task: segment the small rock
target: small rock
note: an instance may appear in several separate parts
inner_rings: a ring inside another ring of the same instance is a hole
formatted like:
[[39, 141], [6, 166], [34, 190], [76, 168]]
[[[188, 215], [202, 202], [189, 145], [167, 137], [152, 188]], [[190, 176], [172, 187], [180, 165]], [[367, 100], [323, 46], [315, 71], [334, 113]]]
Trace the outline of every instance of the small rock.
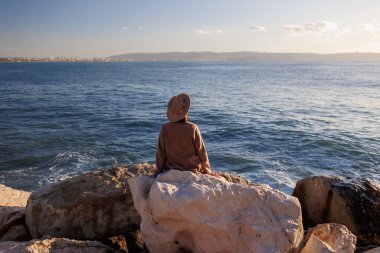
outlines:
[[[330, 223], [332, 224], [321, 224], [313, 228], [308, 231], [306, 237], [305, 235], [304, 241], [307, 241], [306, 246], [311, 237], [315, 237], [319, 240], [328, 245], [330, 249], [337, 253], [354, 253], [355, 251], [356, 237], [343, 225]], [[302, 253], [313, 253], [315, 249], [311, 250], [313, 251], [303, 250]], [[314, 242], [312, 242], [313, 247], [317, 246], [321, 246], [321, 244]], [[315, 241], [317, 239], [312, 239]]]
[[73, 253], [116, 253], [116, 251], [109, 247], [99, 242], [95, 241], [83, 241], [71, 240], [63, 238], [47, 238], [39, 240], [34, 240], [27, 242], [14, 242], [8, 241], [4, 242], [0, 242], [0, 252], [9, 253]]
[[128, 234], [118, 236], [110, 237], [109, 238], [100, 240], [103, 244], [107, 245], [121, 253], [149, 253], [141, 237], [139, 230], [138, 230], [131, 232], [126, 233]]
[[330, 245], [321, 240], [317, 237], [313, 235], [311, 235], [307, 242], [305, 246], [301, 251], [301, 253], [335, 253], [337, 252], [333, 249], [332, 249]]

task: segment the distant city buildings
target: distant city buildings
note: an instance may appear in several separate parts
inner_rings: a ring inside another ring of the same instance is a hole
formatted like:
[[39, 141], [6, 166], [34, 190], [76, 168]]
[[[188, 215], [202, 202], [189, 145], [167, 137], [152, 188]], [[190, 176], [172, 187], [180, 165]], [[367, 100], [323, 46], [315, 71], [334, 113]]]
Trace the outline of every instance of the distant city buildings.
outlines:
[[0, 62], [106, 62], [111, 61], [111, 59], [107, 57], [99, 57], [89, 58], [69, 57], [58, 57], [52, 56], [54, 57], [18, 57], [4, 58], [0, 58]]

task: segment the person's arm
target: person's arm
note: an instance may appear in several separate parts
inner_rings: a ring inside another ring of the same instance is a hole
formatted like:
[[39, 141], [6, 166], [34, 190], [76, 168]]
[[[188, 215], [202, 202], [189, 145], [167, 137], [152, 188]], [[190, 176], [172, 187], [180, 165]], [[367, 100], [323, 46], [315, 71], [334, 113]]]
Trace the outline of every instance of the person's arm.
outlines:
[[165, 144], [164, 131], [164, 127], [161, 127], [160, 133], [157, 146], [156, 157], [156, 165], [159, 171], [159, 173], [163, 172], [163, 170], [165, 166], [167, 157], [166, 153]]
[[206, 149], [200, 132], [198, 127], [196, 125], [195, 132], [195, 139], [194, 146], [195, 144], [195, 149], [200, 160], [202, 164], [202, 173], [206, 174], [210, 174], [211, 172], [210, 165]]

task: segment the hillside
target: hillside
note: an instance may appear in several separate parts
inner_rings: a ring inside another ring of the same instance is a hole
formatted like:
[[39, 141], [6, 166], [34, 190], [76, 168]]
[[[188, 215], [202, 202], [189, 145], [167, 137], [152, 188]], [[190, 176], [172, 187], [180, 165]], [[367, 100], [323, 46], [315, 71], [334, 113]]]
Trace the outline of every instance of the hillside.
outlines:
[[151, 62], [160, 61], [364, 61], [380, 61], [380, 53], [350, 53], [328, 54], [298, 53], [271, 53], [249, 52], [229, 52], [225, 53], [205, 52], [164, 52], [162, 53], [133, 53], [117, 55], [109, 57], [110, 60], [115, 61]]

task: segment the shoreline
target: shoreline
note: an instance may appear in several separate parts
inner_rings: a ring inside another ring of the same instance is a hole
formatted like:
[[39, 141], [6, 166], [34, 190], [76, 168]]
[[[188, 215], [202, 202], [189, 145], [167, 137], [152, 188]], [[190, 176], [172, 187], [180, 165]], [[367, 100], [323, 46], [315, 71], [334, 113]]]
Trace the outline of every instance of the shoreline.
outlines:
[[[104, 240], [99, 239], [106, 235], [115, 236], [123, 234], [125, 236], [127, 231], [131, 231], [127, 227], [135, 227], [135, 225], [127, 225], [126, 230], [114, 230], [112, 218], [105, 224], [103, 224], [105, 230], [97, 230], [98, 235], [92, 234], [96, 231], [89, 230], [85, 232], [87, 230], [82, 230], [85, 234], [77, 230], [72, 230], [72, 226], [76, 223], [81, 221], [83, 218], [78, 219], [78, 212], [85, 212], [81, 215], [89, 216], [84, 219], [89, 219], [93, 222], [99, 222], [101, 221], [92, 220], [97, 216], [91, 216], [91, 209], [95, 208], [94, 210], [109, 210], [103, 215], [110, 215], [114, 219], [121, 215], [136, 218], [131, 218], [130, 223], [137, 219], [137, 224], [140, 224], [136, 215], [125, 211], [112, 214], [116, 209], [114, 208], [108, 209], [107, 205], [107, 201], [111, 201], [110, 204], [115, 205], [119, 198], [115, 191], [120, 192], [117, 194], [125, 194], [121, 191], [125, 187], [129, 188], [128, 184], [130, 180], [126, 181], [127, 178], [133, 178], [137, 180], [141, 179], [145, 176], [154, 175], [156, 169], [155, 166], [148, 164], [135, 164], [124, 167], [120, 167], [103, 169], [93, 172], [86, 173], [60, 182], [49, 185], [34, 191], [30, 197], [28, 192], [14, 190], [8, 187], [2, 186], [0, 188], [0, 207], [11, 206], [19, 206], [17, 210], [22, 215], [23, 206], [26, 207], [26, 221], [27, 227], [24, 225], [23, 220], [19, 220], [19, 226], [23, 226], [26, 234], [28, 230], [31, 232], [32, 238], [40, 238], [45, 235], [49, 235], [55, 237], [65, 237], [78, 240], [83, 240], [84, 239], [91, 240], [95, 239], [104, 242]], [[329, 207], [330, 212], [337, 212], [341, 212], [342, 208], [337, 204], [341, 201], [350, 208], [356, 208], [358, 201], [365, 201], [360, 204], [362, 208], [366, 207], [367, 200], [360, 197], [358, 200], [356, 196], [363, 196], [363, 193], [370, 198], [380, 198], [380, 185], [369, 181], [357, 182], [349, 182], [342, 179], [323, 176], [317, 176], [308, 178], [298, 181], [295, 189], [293, 195], [303, 197], [299, 198], [301, 205], [313, 206], [316, 201], [327, 201], [324, 196], [328, 196], [327, 192], [332, 191], [334, 196], [339, 197], [334, 202], [329, 204], [332, 207]], [[214, 180], [212, 185], [208, 186], [209, 187], [218, 182], [222, 184], [239, 187], [243, 187], [243, 189], [259, 189], [262, 187], [273, 194], [279, 194], [290, 200], [296, 198], [261, 184], [252, 183], [245, 178], [225, 173], [219, 174], [224, 178], [221, 180], [213, 177], [200, 174], [198, 175], [188, 172], [192, 175], [197, 176], [193, 179], [196, 182], [201, 179]], [[359, 226], [364, 226], [367, 224], [358, 224], [353, 227], [349, 221], [346, 225], [353, 230], [350, 232], [345, 226], [339, 225], [326, 225], [316, 228], [319, 233], [328, 233], [329, 229], [336, 230], [336, 233], [344, 233], [340, 236], [349, 236], [344, 240], [348, 240], [354, 245], [356, 241], [356, 236], [350, 235], [353, 231], [358, 237], [360, 247], [371, 245], [370, 243], [372, 239], [376, 242], [376, 233], [374, 238], [372, 234], [365, 234], [363, 229], [368, 229], [364, 227], [358, 230]], [[314, 227], [313, 222], [309, 219], [315, 219], [309, 214], [304, 212], [304, 210], [310, 210], [310, 208], [302, 207], [302, 214], [304, 222], [303, 225]], [[370, 220], [377, 216], [374, 212], [375, 216], [371, 216], [371, 212], [378, 210], [380, 210], [380, 206], [368, 208], [363, 211], [368, 216], [359, 215], [370, 223]], [[147, 231], [142, 231], [142, 237], [149, 241], [148, 246], [152, 248], [156, 241], [146, 238], [147, 234]], [[172, 177], [184, 176], [183, 172], [173, 172], [170, 180], [175, 180]], [[356, 193], [349, 189], [356, 189], [355, 187], [360, 184], [361, 191]], [[56, 244], [58, 239], [54, 239], [48, 242], [46, 240], [45, 244]], [[139, 189], [142, 189], [147, 186], [134, 186], [134, 192]], [[312, 188], [317, 186], [320, 189], [326, 189], [321, 192], [316, 192], [314, 188]], [[64, 241], [71, 245], [82, 242]], [[164, 175], [152, 180], [164, 180]], [[44, 203], [49, 203], [48, 211], [47, 213], [43, 210], [48, 207]], [[54, 232], [55, 231], [68, 231], [63, 234]], [[308, 243], [305, 241], [299, 246], [302, 247]], [[53, 227], [49, 228], [52, 221], [55, 221]], [[76, 214], [71, 217], [70, 212], [75, 212]], [[170, 221], [161, 221], [162, 224], [165, 224]], [[110, 199], [105, 202], [104, 198], [106, 195], [108, 199]], [[137, 207], [142, 204], [133, 203]], [[141, 213], [143, 220], [144, 220], [145, 214]], [[58, 230], [53, 228], [57, 226], [61, 228]], [[277, 203], [279, 204], [286, 200], [284, 199]], [[295, 247], [302, 241], [297, 241]], [[146, 250], [145, 245], [140, 250]], [[133, 202], [129, 202], [128, 206], [130, 207]], [[339, 191], [336, 191], [334, 187], [338, 187]], [[310, 240], [309, 238], [313, 237], [309, 235], [306, 239]], [[178, 178], [179, 182], [185, 180]], [[0, 248], [5, 244], [0, 243]], [[9, 195], [13, 191], [15, 195]], [[136, 198], [135, 193], [132, 192], [135, 199]], [[177, 204], [182, 205], [178, 201], [176, 205], [178, 209]], [[54, 212], [52, 208], [58, 208]], [[373, 220], [371, 221], [377, 223], [379, 221]], [[327, 235], [332, 241], [331, 235]], [[316, 208], [318, 208], [315, 205], [314, 209], [318, 212]], [[349, 216], [342, 216], [346, 219]], [[377, 241], [377, 242], [380, 247], [380, 241]], [[25, 201], [29, 197], [28, 203]], [[37, 218], [41, 214], [41, 219]], [[147, 252], [145, 251], [135, 251], [138, 252]], [[49, 216], [54, 213], [57, 213], [52, 216]], [[138, 239], [140, 243], [141, 245], [141, 239]], [[87, 246], [92, 247], [93, 245], [87, 245]], [[178, 186], [180, 190], [182, 186]], [[39, 205], [38, 201], [42, 201]], [[209, 200], [208, 204], [212, 204]], [[79, 207], [84, 204], [86, 206]], [[135, 209], [127, 209], [131, 211]], [[64, 212], [65, 216], [61, 216]], [[332, 217], [336, 217], [331, 213]], [[308, 233], [316, 233], [318, 232], [310, 232]], [[350, 253], [354, 251], [346, 251]], [[334, 208], [339, 208], [335, 211]], [[100, 223], [95, 226], [100, 226]], [[172, 230], [177, 228], [172, 227]], [[347, 221], [342, 220], [343, 223]], [[154, 223], [152, 227], [156, 226]], [[141, 177], [135, 177], [139, 175]], [[36, 243], [40, 243], [37, 240]], [[98, 201], [104, 199], [100, 202]]]

